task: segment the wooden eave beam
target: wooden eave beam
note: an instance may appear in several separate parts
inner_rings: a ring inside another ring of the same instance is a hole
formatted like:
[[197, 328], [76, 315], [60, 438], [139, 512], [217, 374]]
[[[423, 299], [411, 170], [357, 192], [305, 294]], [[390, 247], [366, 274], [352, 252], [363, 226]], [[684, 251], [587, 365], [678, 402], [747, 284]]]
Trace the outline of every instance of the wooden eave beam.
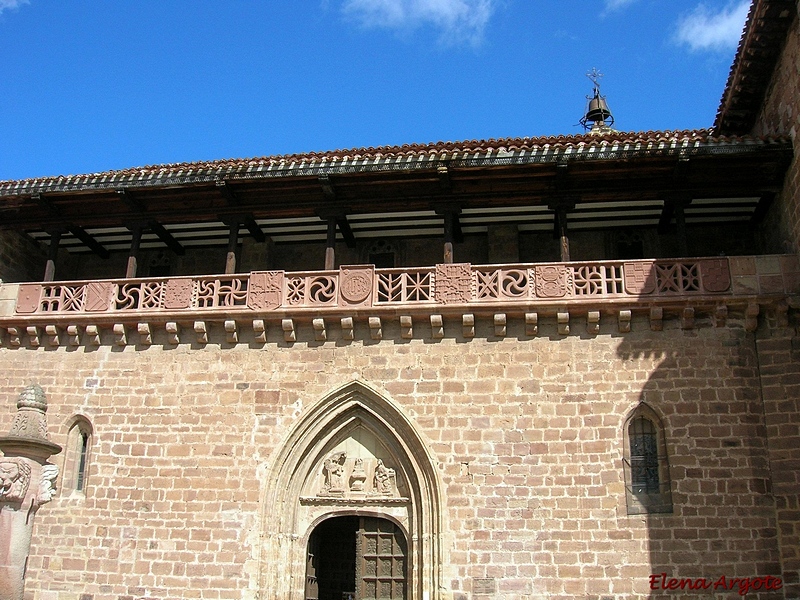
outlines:
[[262, 243], [266, 241], [266, 236], [251, 214], [244, 216], [242, 223], [248, 230], [250, 234], [258, 243]]
[[356, 247], [356, 239], [345, 214], [335, 218], [337, 226], [344, 239], [347, 247], [352, 249]]
[[238, 198], [231, 188], [227, 181], [223, 180], [216, 180], [215, 184], [217, 189], [222, 195], [228, 204], [229, 206], [236, 207], [241, 206]]
[[762, 194], [755, 208], [750, 220], [750, 225], [757, 225], [762, 222], [774, 201], [777, 193], [768, 191]]
[[185, 253], [185, 249], [178, 240], [173, 237], [165, 228], [162, 224], [155, 220], [149, 220], [148, 223], [149, 227], [170, 250], [177, 255], [183, 256]]
[[62, 230], [66, 229], [87, 246], [91, 250], [101, 258], [105, 259], [109, 258], [110, 254], [108, 250], [81, 227], [69, 223], [65, 223], [62, 215], [59, 209], [42, 194], [34, 194], [32, 198], [35, 202], [46, 208], [48, 212], [61, 222], [59, 226]]

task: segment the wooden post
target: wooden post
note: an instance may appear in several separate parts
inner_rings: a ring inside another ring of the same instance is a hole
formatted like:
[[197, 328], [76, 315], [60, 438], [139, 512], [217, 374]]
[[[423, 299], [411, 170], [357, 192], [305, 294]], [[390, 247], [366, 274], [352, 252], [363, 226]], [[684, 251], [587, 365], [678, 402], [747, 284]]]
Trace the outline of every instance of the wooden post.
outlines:
[[63, 232], [57, 229], [50, 232], [50, 240], [48, 256], [45, 269], [43, 282], [50, 282], [54, 281], [55, 275], [57, 257], [61, 238]]
[[132, 234], [131, 244], [127, 263], [126, 278], [134, 278], [137, 276], [138, 262], [138, 258], [141, 240], [144, 227], [139, 224], [128, 226]]
[[446, 264], [453, 263], [454, 257], [453, 242], [454, 244], [454, 214], [450, 211], [446, 211], [444, 214], [444, 245], [443, 262]]
[[327, 234], [324, 270], [331, 270], [335, 269], [335, 255], [336, 233], [336, 219], [330, 215], [326, 220], [327, 226]]
[[237, 250], [240, 222], [237, 220], [232, 220], [228, 222], [229, 228], [229, 235], [225, 269], [225, 274], [232, 274], [236, 272], [236, 248]]
[[558, 232], [560, 252], [560, 259], [562, 262], [566, 262], [570, 261], [570, 249], [568, 232], [567, 209], [565, 206], [561, 205], [556, 209], [556, 219]]

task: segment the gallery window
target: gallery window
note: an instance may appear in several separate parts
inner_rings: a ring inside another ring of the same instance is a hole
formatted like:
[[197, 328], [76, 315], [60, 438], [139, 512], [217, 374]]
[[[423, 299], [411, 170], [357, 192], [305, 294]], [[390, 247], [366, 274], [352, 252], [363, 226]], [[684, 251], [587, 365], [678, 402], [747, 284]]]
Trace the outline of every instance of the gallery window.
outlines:
[[664, 430], [656, 413], [647, 404], [640, 404], [627, 419], [624, 430], [625, 444], [624, 459], [625, 483], [628, 514], [667, 513], [672, 512], [671, 488]]
[[85, 494], [87, 486], [90, 462], [93, 433], [93, 429], [89, 420], [79, 415], [72, 418], [69, 430], [66, 455], [62, 481], [63, 493], [68, 494], [75, 493]]

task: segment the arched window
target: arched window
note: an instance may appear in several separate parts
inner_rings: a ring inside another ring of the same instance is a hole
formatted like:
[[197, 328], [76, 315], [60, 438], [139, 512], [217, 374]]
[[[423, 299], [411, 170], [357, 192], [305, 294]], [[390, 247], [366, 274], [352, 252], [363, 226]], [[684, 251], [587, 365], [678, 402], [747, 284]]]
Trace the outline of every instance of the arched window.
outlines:
[[625, 446], [624, 465], [628, 514], [663, 513], [672, 511], [671, 489], [665, 439], [661, 421], [653, 410], [645, 404], [640, 404], [626, 421], [624, 430]]
[[77, 415], [70, 420], [62, 482], [63, 494], [77, 493], [82, 495], [86, 493], [91, 454], [93, 431], [90, 421], [85, 416]]

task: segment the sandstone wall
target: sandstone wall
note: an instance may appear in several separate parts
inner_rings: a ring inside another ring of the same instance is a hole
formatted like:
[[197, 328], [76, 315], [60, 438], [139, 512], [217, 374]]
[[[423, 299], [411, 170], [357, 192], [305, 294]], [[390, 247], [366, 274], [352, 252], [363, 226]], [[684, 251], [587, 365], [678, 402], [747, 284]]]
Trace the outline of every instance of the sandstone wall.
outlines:
[[787, 36], [782, 55], [774, 74], [754, 130], [754, 135], [788, 135], [792, 138], [794, 146], [794, 159], [786, 174], [783, 189], [762, 229], [762, 234], [766, 252], [773, 252], [780, 247], [782, 252], [793, 252], [800, 253], [800, 18], [796, 18]]
[[43, 278], [44, 273], [46, 256], [45, 252], [37, 243], [27, 236], [11, 231], [0, 231], [0, 281], [10, 282], [39, 281]]
[[[682, 330], [670, 320], [662, 332], [651, 332], [647, 321], [634, 321], [632, 333], [620, 335], [610, 326], [589, 337], [577, 322], [571, 335], [559, 336], [554, 323], [544, 322], [537, 338], [526, 336], [521, 323], [510, 323], [507, 338], [496, 338], [490, 322], [480, 322], [474, 340], [459, 337], [461, 322], [446, 323], [447, 337], [435, 341], [419, 326], [414, 340], [402, 340], [396, 325], [386, 324], [383, 342], [372, 341], [364, 324], [350, 343], [331, 330], [329, 342], [314, 342], [310, 325], [301, 327], [297, 344], [285, 344], [280, 331], [272, 330], [267, 345], [244, 339], [232, 347], [216, 329], [208, 346], [169, 346], [157, 339], [151, 347], [103, 345], [95, 349], [1, 349], [0, 431], [8, 430], [17, 393], [32, 381], [43, 386], [51, 405], [48, 415], [53, 441], [65, 445], [69, 420], [78, 413], [87, 417], [95, 428], [86, 494], [64, 492], [38, 513], [25, 593], [33, 600], [84, 600], [154, 598], [256, 598], [259, 569], [281, 567], [258, 562], [261, 512], [280, 508], [258, 505], [264, 469], [301, 414], [337, 388], [360, 379], [401, 407], [430, 445], [444, 490], [445, 597], [472, 600], [474, 580], [494, 578], [497, 599], [613, 599], [697, 597], [650, 591], [649, 575], [665, 572], [676, 577], [779, 575], [778, 534], [772, 497], [765, 427], [779, 427], [774, 414], [765, 422], [754, 337], [732, 318], [727, 327]], [[643, 400], [662, 418], [667, 439], [674, 511], [671, 515], [627, 515], [622, 466], [624, 419]], [[783, 595], [753, 594], [747, 598], [775, 598]]]

